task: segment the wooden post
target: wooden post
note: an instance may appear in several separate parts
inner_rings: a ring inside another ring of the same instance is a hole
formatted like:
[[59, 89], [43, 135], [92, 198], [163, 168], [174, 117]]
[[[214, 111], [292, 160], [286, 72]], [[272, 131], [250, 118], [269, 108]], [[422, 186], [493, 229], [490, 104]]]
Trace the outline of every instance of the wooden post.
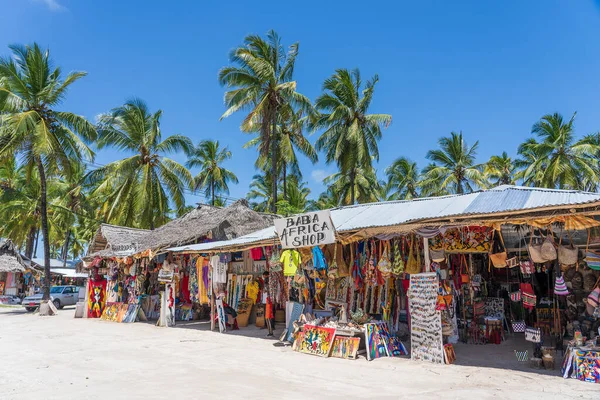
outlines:
[[211, 327], [211, 331], [214, 331], [215, 327], [214, 319], [215, 305], [215, 294], [213, 289], [212, 287], [210, 288], [211, 292], [211, 309], [210, 313]]

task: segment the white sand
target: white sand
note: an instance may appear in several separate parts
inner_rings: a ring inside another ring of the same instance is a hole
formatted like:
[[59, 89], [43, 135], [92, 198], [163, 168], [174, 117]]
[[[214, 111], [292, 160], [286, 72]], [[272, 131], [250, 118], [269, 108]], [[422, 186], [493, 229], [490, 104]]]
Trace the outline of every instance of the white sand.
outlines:
[[[600, 399], [600, 385], [562, 379], [556, 371], [551, 375], [526, 368], [523, 372], [479, 365], [516, 366], [510, 345], [465, 346], [457, 348], [458, 361], [472, 366], [458, 365], [443, 366], [414, 362], [407, 359], [380, 359], [369, 362], [362, 358], [355, 361], [318, 357], [295, 353], [289, 348], [274, 347], [271, 341], [241, 334], [262, 335], [267, 332], [251, 328], [231, 334], [222, 334], [189, 328], [158, 328], [145, 323], [120, 324], [95, 320], [73, 319], [73, 309], [60, 310], [58, 317], [42, 317], [25, 313], [18, 309], [0, 308], [0, 399], [153, 399], [157, 398], [196, 399], [201, 397], [290, 399], [405, 398], [543, 399], [547, 400], [571, 398]], [[461, 356], [462, 352], [482, 351], [482, 357]], [[499, 352], [506, 356], [500, 361]]]

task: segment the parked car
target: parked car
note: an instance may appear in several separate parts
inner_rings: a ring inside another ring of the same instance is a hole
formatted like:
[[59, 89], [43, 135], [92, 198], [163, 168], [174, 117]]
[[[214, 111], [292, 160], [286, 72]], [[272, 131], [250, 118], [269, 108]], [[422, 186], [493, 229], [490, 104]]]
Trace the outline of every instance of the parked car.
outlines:
[[[61, 309], [65, 306], [74, 305], [77, 303], [80, 288], [76, 286], [55, 286], [50, 289], [50, 297], [56, 308]], [[43, 297], [43, 293], [25, 297], [22, 302], [22, 304], [26, 309], [28, 311], [32, 312], [39, 306]]]
[[18, 296], [14, 295], [0, 295], [0, 304], [15, 305], [19, 305], [21, 304], [21, 300]]

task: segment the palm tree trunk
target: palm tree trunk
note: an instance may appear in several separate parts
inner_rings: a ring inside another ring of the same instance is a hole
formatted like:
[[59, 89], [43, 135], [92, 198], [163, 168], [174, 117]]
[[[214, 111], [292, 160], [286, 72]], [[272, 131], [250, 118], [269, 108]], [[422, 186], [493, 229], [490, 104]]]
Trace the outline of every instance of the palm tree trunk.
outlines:
[[37, 256], [37, 251], [38, 243], [39, 239], [40, 231], [39, 229], [36, 229], [35, 243], [34, 247], [33, 256], [35, 259]]
[[284, 161], [282, 166], [283, 170], [283, 196], [286, 201], [287, 199], [287, 165]]
[[355, 171], [356, 170], [352, 169], [350, 175], [350, 180], [351, 188], [350, 186], [351, 196], [351, 205], [354, 205], [355, 203]]
[[37, 245], [36, 240], [36, 227], [32, 226], [29, 231], [27, 235], [27, 237], [25, 249], [25, 256], [29, 259], [31, 259], [33, 254], [34, 249], [34, 245]]
[[50, 254], [49, 231], [47, 211], [47, 185], [45, 171], [41, 158], [38, 156], [36, 159], [40, 180], [41, 197], [40, 201], [41, 223], [41, 227], [43, 238], [44, 260], [44, 285], [43, 300], [49, 300], [50, 298], [51, 270], [50, 272]]
[[211, 186], [212, 202], [212, 206], [216, 205], [215, 204], [215, 193], [214, 178], [211, 177]]
[[271, 165], [272, 187], [272, 202], [271, 209], [273, 214], [277, 214], [277, 148], [276, 131], [277, 111], [275, 106], [273, 116], [271, 131]]
[[63, 249], [63, 267], [67, 268], [66, 267], [66, 266], [68, 255], [68, 251], [70, 239], [71, 232], [70, 229], [67, 229], [67, 231], [65, 239], [65, 243]]

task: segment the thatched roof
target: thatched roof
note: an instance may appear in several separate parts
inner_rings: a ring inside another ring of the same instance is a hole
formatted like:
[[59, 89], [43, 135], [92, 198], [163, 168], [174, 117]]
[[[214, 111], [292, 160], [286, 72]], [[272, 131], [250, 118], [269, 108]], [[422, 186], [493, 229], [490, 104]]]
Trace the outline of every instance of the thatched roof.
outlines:
[[98, 255], [102, 257], [113, 257], [123, 252], [127, 252], [134, 253], [142, 237], [150, 232], [149, 230], [132, 228], [106, 224], [101, 224], [91, 242], [88, 248], [87, 257]]
[[248, 202], [243, 198], [224, 208], [202, 205], [183, 216], [147, 233], [141, 240], [138, 248], [139, 252], [150, 250], [156, 253], [170, 247], [194, 243], [203, 238], [208, 237], [212, 240], [227, 240], [265, 228], [272, 225], [275, 216], [269, 214], [259, 213], [249, 208]]
[[1, 241], [0, 239], [0, 272], [24, 272], [26, 266], [23, 260], [18, 251], [14, 245], [11, 240]]
[[241, 236], [273, 225], [274, 215], [259, 213], [249, 208], [248, 202], [243, 198], [225, 208], [202, 205], [181, 217], [170, 222], [152, 231], [102, 224], [98, 230], [88, 249], [88, 253], [85, 259], [90, 260], [98, 257], [105, 258], [130, 256], [150, 250], [155, 254], [167, 248], [177, 246], [196, 243], [200, 240], [207, 237], [213, 240], [226, 240]]

